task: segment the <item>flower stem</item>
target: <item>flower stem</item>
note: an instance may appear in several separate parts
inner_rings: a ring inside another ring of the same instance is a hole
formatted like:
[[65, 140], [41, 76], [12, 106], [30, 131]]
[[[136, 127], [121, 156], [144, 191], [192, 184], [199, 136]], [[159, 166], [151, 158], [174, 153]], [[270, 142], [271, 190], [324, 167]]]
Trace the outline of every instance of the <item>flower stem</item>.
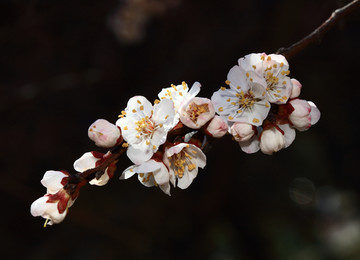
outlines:
[[319, 42], [322, 38], [325, 33], [327, 32], [344, 17], [359, 8], [360, 4], [359, 0], [354, 0], [348, 4], [332, 12], [331, 16], [322, 24], [312, 32], [308, 35], [299, 41], [286, 48], [282, 48], [278, 49], [277, 54], [284, 55], [288, 59], [295, 55], [307, 47], [315, 42]]

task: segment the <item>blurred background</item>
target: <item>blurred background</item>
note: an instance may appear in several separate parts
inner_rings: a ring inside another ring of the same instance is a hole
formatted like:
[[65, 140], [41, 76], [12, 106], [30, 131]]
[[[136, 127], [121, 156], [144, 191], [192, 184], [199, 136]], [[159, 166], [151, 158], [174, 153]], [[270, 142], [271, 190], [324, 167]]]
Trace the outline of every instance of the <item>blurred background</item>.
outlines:
[[271, 156], [260, 153], [245, 155], [231, 138], [215, 142], [208, 155], [208, 164], [187, 190], [172, 189], [172, 197], [167, 197], [159, 189], [143, 187], [135, 177], [124, 182], [117, 180], [122, 171], [132, 163], [125, 157], [120, 160], [115, 178], [104, 187], [85, 186], [63, 223], [43, 228], [44, 219], [31, 217], [30, 204], [46, 192], [40, 181], [46, 170], [67, 170], [73, 172], [72, 163], [85, 152], [98, 149], [87, 137], [87, 129], [98, 117], [114, 122], [130, 97], [141, 94], [154, 101], [161, 88], [184, 81], [191, 85], [196, 80], [202, 84], [200, 96], [209, 97], [224, 83], [228, 70], [244, 55], [255, 52], [273, 53], [280, 47], [287, 47], [312, 31], [330, 16], [331, 12], [349, 2], [336, 0], [220, 0], [126, 0], [78, 1], [38, 0], [20, 1], [1, 0], [0, 5], [0, 55], [1, 171], [0, 191], [2, 199], [1, 230], [1, 254], [4, 259], [205, 259], [354, 260], [360, 259], [359, 144], [358, 128], [360, 88], [356, 77], [359, 73], [360, 19], [359, 10], [344, 19], [316, 45], [309, 47], [289, 60], [291, 75], [303, 84], [301, 98], [314, 101], [322, 112], [321, 120], [308, 131], [300, 133], [290, 147]]

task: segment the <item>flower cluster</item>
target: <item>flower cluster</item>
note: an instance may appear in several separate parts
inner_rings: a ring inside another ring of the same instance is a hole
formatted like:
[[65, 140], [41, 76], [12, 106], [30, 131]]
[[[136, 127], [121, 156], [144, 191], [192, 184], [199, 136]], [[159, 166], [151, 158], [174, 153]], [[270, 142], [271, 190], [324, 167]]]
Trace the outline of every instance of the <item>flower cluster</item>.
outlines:
[[314, 103], [299, 99], [301, 84], [296, 80], [289, 77], [289, 64], [283, 56], [274, 54], [268, 55], [264, 54], [251, 54], [239, 59], [238, 64], [229, 70], [226, 83], [229, 87], [222, 87], [212, 95], [211, 99], [197, 96], [201, 88], [201, 84], [196, 81], [190, 89], [185, 82], [162, 89], [153, 103], [141, 95], [130, 98], [115, 125], [103, 119], [96, 120], [88, 129], [88, 136], [99, 147], [109, 150], [105, 153], [94, 151], [83, 154], [74, 164], [74, 168], [77, 173], [72, 175], [64, 171], [48, 171], [41, 182], [47, 189], [47, 193], [32, 204], [31, 209], [32, 215], [46, 218], [49, 224], [61, 222], [78, 195], [80, 187], [87, 183], [99, 186], [105, 185], [113, 177], [119, 157], [125, 152], [133, 164], [125, 169], [120, 176], [121, 180], [127, 179], [136, 174], [140, 183], [147, 187], [159, 187], [165, 194], [170, 195], [171, 186], [183, 189], [187, 189], [197, 176], [199, 168], [204, 168], [206, 164], [206, 156], [202, 150], [212, 138], [220, 138], [228, 134], [238, 143], [244, 152], [253, 153], [259, 150], [266, 154], [271, 154], [289, 146], [295, 138], [295, 130], [304, 131], [319, 120], [321, 114]]
[[290, 74], [289, 65], [284, 56], [273, 54], [269, 55], [263, 54], [250, 54], [238, 60], [238, 64], [229, 71], [226, 82], [229, 88], [221, 87], [218, 91], [214, 93], [211, 99], [215, 108], [217, 113], [225, 120], [230, 128], [230, 132], [238, 143], [243, 151], [247, 153], [253, 153], [259, 150], [266, 154], [271, 154], [289, 146], [295, 138], [295, 129], [302, 131], [306, 130], [320, 119], [320, 112], [314, 103], [299, 99], [301, 84], [295, 79], [291, 79], [288, 75]]

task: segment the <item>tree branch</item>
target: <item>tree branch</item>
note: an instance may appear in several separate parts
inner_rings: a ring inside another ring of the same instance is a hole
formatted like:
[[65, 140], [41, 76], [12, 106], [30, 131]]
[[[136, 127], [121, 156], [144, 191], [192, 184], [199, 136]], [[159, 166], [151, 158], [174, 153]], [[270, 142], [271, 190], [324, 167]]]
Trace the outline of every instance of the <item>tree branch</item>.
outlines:
[[307, 47], [311, 44], [318, 41], [322, 39], [323, 35], [327, 32], [344, 17], [359, 8], [360, 4], [359, 0], [355, 0], [340, 8], [335, 10], [327, 20], [321, 25], [311, 33], [299, 41], [295, 43], [289, 47], [285, 48], [280, 48], [277, 52], [277, 54], [282, 54], [288, 59], [290, 58]]

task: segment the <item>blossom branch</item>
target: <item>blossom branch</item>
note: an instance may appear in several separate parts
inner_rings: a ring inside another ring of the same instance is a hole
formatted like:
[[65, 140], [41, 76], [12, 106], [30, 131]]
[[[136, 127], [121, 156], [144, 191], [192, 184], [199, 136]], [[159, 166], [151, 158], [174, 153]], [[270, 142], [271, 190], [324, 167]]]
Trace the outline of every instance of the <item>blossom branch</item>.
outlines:
[[318, 42], [322, 39], [323, 35], [327, 32], [343, 18], [360, 7], [360, 3], [359, 0], [355, 0], [340, 8], [335, 10], [327, 20], [321, 25], [308, 35], [299, 41], [286, 48], [280, 48], [277, 52], [277, 54], [282, 54], [288, 59], [295, 55], [313, 43]]

